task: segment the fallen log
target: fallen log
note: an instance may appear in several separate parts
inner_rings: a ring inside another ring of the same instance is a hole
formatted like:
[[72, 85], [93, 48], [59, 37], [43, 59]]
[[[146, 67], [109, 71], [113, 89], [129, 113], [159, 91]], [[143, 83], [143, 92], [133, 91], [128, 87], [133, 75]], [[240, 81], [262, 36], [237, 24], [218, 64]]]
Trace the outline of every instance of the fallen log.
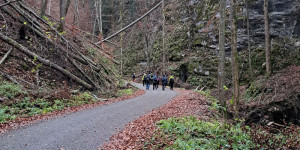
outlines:
[[14, 2], [21, 1], [19, 0], [16, 0], [12, 1], [8, 1], [5, 3], [0, 5], [0, 7], [2, 7], [10, 4]]
[[5, 42], [6, 42], [12, 46], [13, 46], [18, 49], [18, 50], [31, 57], [35, 58], [40, 62], [45, 65], [53, 68], [58, 71], [62, 73], [66, 76], [70, 78], [79, 84], [88, 89], [92, 89], [92, 86], [79, 78], [67, 70], [66, 70], [54, 63], [39, 56], [33, 52], [32, 52], [23, 46], [12, 39], [8, 37], [1, 33], [0, 34], [0, 38]]
[[15, 79], [6, 73], [2, 71], [0, 71], [0, 74], [5, 78], [16, 84], [19, 84]]
[[12, 52], [13, 48], [11, 48], [3, 57], [0, 61], [0, 65], [5, 61], [11, 52]]

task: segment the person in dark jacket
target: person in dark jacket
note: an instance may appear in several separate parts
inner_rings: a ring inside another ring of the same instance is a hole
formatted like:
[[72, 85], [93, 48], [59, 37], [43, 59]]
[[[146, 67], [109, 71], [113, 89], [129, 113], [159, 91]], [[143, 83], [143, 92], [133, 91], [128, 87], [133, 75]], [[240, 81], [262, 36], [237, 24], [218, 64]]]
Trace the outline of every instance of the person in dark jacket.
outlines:
[[131, 76], [132, 78], [132, 82], [134, 82], [136, 77], [134, 72]]
[[154, 74], [152, 79], [153, 83], [153, 90], [157, 90], [157, 78], [155, 74]]
[[151, 78], [149, 77], [152, 75], [149, 74], [145, 76], [146, 90], [149, 90], [150, 88], [150, 82]]
[[168, 83], [168, 79], [167, 79], [166, 75], [163, 75], [162, 80], [162, 90], [165, 90], [165, 86], [166, 87]]
[[156, 89], [158, 89], [161, 78], [160, 79], [159, 75], [157, 75], [157, 80]]

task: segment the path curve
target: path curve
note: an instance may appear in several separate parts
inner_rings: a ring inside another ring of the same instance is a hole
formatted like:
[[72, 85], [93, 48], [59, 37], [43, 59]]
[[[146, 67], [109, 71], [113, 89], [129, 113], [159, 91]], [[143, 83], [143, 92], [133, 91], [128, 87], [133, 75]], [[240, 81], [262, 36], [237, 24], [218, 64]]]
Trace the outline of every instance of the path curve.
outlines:
[[[68, 114], [49, 120], [45, 120], [23, 127], [19, 129], [10, 131], [1, 135], [0, 136], [0, 150], [58, 150], [62, 149], [67, 150], [95, 150], [99, 147], [115, 133], [123, 128], [127, 124], [131, 122], [154, 109], [163, 105], [176, 96], [176, 92], [166, 89], [166, 91], [162, 91], [161, 87], [157, 90], [147, 90], [144, 95], [131, 99], [119, 102], [101, 106]], [[139, 84], [134, 84], [139, 88], [144, 89], [146, 88]]]

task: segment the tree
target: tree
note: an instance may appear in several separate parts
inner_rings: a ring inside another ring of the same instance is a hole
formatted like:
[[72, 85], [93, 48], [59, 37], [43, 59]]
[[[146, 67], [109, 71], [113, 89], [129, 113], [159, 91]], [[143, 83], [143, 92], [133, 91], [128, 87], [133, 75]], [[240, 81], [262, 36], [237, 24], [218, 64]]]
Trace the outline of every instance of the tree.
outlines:
[[165, 13], [164, 9], [165, 5], [165, 1], [163, 0], [162, 1], [162, 8], [163, 22], [163, 27], [162, 25], [163, 29], [162, 33], [163, 32], [162, 34], [163, 42], [163, 47], [162, 51], [163, 59], [162, 57], [163, 61], [163, 71], [162, 72], [164, 76], [166, 74], [165, 63], [165, 58], [166, 60], [165, 55], [165, 15], [164, 11]]
[[[225, 93], [224, 85], [225, 85], [225, 47], [225, 26], [226, 18], [225, 20], [226, 15], [225, 14], [226, 0], [220, 0], [220, 16], [221, 14], [219, 29], [219, 64], [218, 83], [218, 87], [219, 101], [222, 107], [226, 108]], [[224, 113], [223, 114], [224, 116]]]
[[233, 87], [233, 97], [232, 101], [231, 101], [233, 105], [233, 109], [235, 113], [235, 117], [237, 117], [238, 112], [239, 98], [239, 83], [238, 64], [237, 59], [238, 61], [237, 43], [237, 11], [236, 7], [237, 3], [237, 0], [230, 0], [231, 12], [230, 16], [231, 28], [231, 49], [232, 65], [232, 69]]
[[70, 7], [70, 2], [72, 1], [68, 0], [60, 0], [60, 24], [59, 31], [62, 31], [60, 32], [64, 31], [65, 23], [66, 16], [68, 11], [69, 5]]
[[41, 11], [40, 17], [41, 16], [42, 18], [45, 14], [46, 8], [47, 8], [48, 0], [42, 0]]
[[250, 28], [249, 13], [249, 0], [246, 0], [246, 10], [247, 26], [247, 30], [248, 46], [248, 53], [249, 69], [251, 81], [253, 78], [252, 64], [251, 55], [251, 50], [250, 35]]
[[269, 27], [268, 9], [268, 0], [264, 0], [264, 13], [265, 29], [265, 45], [266, 61], [266, 74], [268, 78], [271, 74], [271, 66], [270, 49], [271, 49], [270, 44], [271, 46], [270, 42]]

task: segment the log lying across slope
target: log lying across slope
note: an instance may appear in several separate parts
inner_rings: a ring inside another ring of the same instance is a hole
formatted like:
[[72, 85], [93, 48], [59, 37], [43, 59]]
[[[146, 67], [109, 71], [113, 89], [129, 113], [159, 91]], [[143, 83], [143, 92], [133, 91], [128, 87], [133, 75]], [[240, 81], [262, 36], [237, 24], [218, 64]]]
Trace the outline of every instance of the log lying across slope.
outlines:
[[23, 53], [29, 56], [30, 57], [36, 58], [38, 61], [47, 66], [51, 67], [69, 77], [79, 84], [83, 86], [88, 89], [92, 89], [92, 86], [79, 78], [67, 70], [66, 70], [54, 63], [50, 61], [39, 56], [33, 52], [29, 50], [23, 46], [12, 39], [6, 36], [0, 32], [0, 39], [1, 39], [17, 49]]

